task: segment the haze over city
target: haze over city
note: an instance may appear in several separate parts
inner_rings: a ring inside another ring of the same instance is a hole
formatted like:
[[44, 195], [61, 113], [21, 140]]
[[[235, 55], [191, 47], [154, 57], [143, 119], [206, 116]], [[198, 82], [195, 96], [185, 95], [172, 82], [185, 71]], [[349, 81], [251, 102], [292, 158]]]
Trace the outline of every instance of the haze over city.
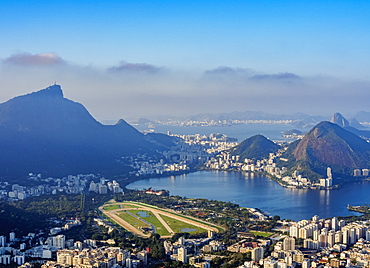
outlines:
[[301, 112], [327, 115], [337, 111], [350, 115], [361, 110], [368, 111], [370, 55], [369, 50], [370, 40], [369, 1], [278, 1], [175, 1], [106, 1], [102, 2], [80, 1], [57, 2], [53, 1], [12, 1], [2, 4], [0, 11], [1, 38], [0, 65], [0, 77], [1, 83], [0, 102], [57, 83], [61, 85], [67, 98], [83, 103], [97, 120], [117, 120], [121, 118], [135, 118], [159, 115], [189, 115], [206, 112], [210, 113], [255, 110], [273, 113], [286, 113]]

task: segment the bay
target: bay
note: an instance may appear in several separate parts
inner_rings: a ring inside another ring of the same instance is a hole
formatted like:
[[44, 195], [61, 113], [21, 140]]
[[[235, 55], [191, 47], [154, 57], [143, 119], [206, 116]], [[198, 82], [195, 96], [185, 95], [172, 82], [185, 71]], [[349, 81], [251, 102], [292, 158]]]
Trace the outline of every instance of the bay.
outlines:
[[[155, 128], [155, 132], [167, 134], [169, 132], [172, 134], [188, 135], [199, 134], [208, 136], [212, 133], [218, 133], [225, 134], [230, 137], [237, 138], [239, 142], [254, 135], [260, 134], [270, 139], [275, 140], [282, 140], [282, 132], [293, 129], [294, 127], [288, 124], [245, 124], [226, 126], [189, 126], [191, 127], [163, 125], [154, 124]], [[140, 131], [147, 130], [147, 125], [134, 125]], [[305, 129], [299, 129], [304, 132], [310, 130], [307, 128]]]
[[140, 189], [152, 187], [154, 189], [164, 189], [169, 190], [171, 195], [185, 196], [189, 198], [203, 198], [236, 203], [243, 207], [258, 208], [272, 216], [278, 215], [282, 218], [295, 220], [310, 219], [313, 215], [318, 215], [323, 218], [338, 216], [359, 215], [358, 213], [346, 210], [348, 204], [355, 205], [370, 204], [370, 182], [366, 181], [344, 185], [342, 188], [331, 190], [320, 190], [298, 189], [285, 188], [269, 178], [251, 173], [216, 171], [199, 171], [190, 174], [158, 178], [152, 178], [140, 180], [128, 185], [128, 189]]

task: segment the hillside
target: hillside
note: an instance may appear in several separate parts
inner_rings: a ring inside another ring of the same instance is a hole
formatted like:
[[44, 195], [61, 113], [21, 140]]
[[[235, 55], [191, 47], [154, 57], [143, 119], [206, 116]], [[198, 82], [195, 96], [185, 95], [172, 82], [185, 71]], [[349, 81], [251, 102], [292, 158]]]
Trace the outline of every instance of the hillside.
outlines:
[[0, 177], [15, 177], [24, 176], [30, 172], [51, 176], [58, 176], [83, 173], [124, 174], [130, 170], [126, 163], [121, 161], [122, 157], [143, 154], [159, 158], [157, 151], [164, 150], [167, 146], [142, 134], [122, 119], [115, 125], [103, 125], [94, 119], [83, 105], [64, 98], [60, 85], [54, 85], [45, 89], [32, 93], [14, 98], [0, 105], [0, 149], [2, 153], [0, 157]]
[[240, 160], [249, 159], [261, 159], [265, 158], [269, 156], [269, 153], [273, 153], [277, 151], [280, 147], [281, 146], [279, 146], [262, 135], [255, 135], [245, 140], [231, 150], [231, 155], [234, 156], [238, 155], [240, 156]]
[[291, 160], [289, 166], [291, 170], [296, 169], [306, 175], [315, 173], [318, 175], [325, 176], [325, 170], [329, 165], [337, 176], [350, 176], [355, 168], [366, 168], [370, 167], [370, 144], [363, 139], [339, 126], [336, 124], [324, 121], [317, 125], [307, 133], [301, 141], [291, 144], [283, 157]]

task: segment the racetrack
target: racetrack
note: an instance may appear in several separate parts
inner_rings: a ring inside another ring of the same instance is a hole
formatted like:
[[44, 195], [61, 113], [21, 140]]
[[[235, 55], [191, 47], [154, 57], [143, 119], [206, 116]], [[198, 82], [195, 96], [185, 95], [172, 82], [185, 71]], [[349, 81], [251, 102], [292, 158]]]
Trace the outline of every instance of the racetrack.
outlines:
[[[163, 238], [167, 238], [171, 237], [175, 233], [165, 220], [162, 219], [161, 215], [163, 215], [185, 223], [207, 230], [211, 230], [214, 232], [218, 232], [218, 229], [216, 227], [210, 226], [210, 224], [206, 222], [203, 224], [201, 220], [197, 219], [192, 220], [182, 215], [178, 215], [174, 213], [167, 210], [157, 208], [153, 206], [146, 205], [146, 204], [142, 205], [139, 203], [121, 202], [123, 203], [116, 203], [120, 205], [120, 209], [108, 210], [104, 210], [104, 206], [112, 205], [112, 203], [107, 204], [100, 207], [99, 206], [99, 210], [114, 221], [125, 229], [134, 234], [143, 237], [148, 237], [152, 234], [145, 234], [139, 229], [130, 224], [117, 215], [120, 212], [127, 210], [137, 210], [148, 211], [152, 212], [154, 216], [158, 219], [171, 235], [169, 236], [160, 236]], [[134, 204], [136, 207], [125, 207], [124, 204]]]

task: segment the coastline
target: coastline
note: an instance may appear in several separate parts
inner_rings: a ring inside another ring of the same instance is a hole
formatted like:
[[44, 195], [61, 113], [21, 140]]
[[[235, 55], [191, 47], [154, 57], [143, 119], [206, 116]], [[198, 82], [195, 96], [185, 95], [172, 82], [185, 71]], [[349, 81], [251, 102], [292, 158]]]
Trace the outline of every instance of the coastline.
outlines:
[[126, 186], [137, 181], [138, 181], [151, 178], [159, 178], [166, 177], [177, 176], [191, 173], [199, 171], [198, 169], [189, 169], [191, 170], [181, 171], [171, 172], [164, 174], [150, 174], [143, 176], [135, 176], [129, 177], [125, 179], [119, 179], [121, 184], [121, 187], [125, 189], [127, 189]]
[[[149, 187], [158, 190], [164, 189], [169, 190], [171, 195], [185, 196], [192, 198], [202, 198], [218, 200], [238, 204], [243, 207], [259, 208], [269, 215], [278, 215], [284, 218], [296, 220], [305, 219], [317, 215], [324, 217], [358, 215], [347, 210], [348, 203], [355, 205], [365, 204], [370, 202], [369, 196], [366, 194], [370, 185], [367, 183], [356, 183], [339, 188], [334, 191], [321, 191], [306, 189], [295, 189], [283, 187], [262, 173], [245, 173], [238, 171], [226, 171], [204, 170], [197, 170], [186, 176], [180, 176], [175, 179], [170, 177], [160, 179], [156, 178], [135, 183], [133, 185], [125, 188], [130, 190], [137, 189], [146, 189]], [[293, 216], [291, 211], [295, 211]], [[300, 200], [296, 202], [292, 200]], [[327, 205], [322, 206], [323, 203]]]
[[212, 169], [201, 167], [203, 168], [194, 168], [185, 171], [169, 172], [165, 174], [149, 174], [144, 176], [134, 177], [130, 177], [126, 179], [120, 180], [122, 183], [122, 187], [127, 189], [126, 186], [137, 181], [143, 180], [143, 179], [167, 177], [176, 176], [193, 173], [199, 171], [214, 171], [235, 172], [244, 173], [246, 172], [265, 176], [266, 177], [277, 183], [281, 186], [286, 188], [295, 189], [321, 190], [334, 190], [342, 188], [344, 185], [366, 181], [370, 182], [370, 178], [358, 179], [341, 181], [340, 183], [336, 184], [329, 188], [325, 188], [316, 186], [308, 187], [300, 186], [288, 185], [278, 178], [266, 172], [262, 171], [246, 171], [230, 169]]

